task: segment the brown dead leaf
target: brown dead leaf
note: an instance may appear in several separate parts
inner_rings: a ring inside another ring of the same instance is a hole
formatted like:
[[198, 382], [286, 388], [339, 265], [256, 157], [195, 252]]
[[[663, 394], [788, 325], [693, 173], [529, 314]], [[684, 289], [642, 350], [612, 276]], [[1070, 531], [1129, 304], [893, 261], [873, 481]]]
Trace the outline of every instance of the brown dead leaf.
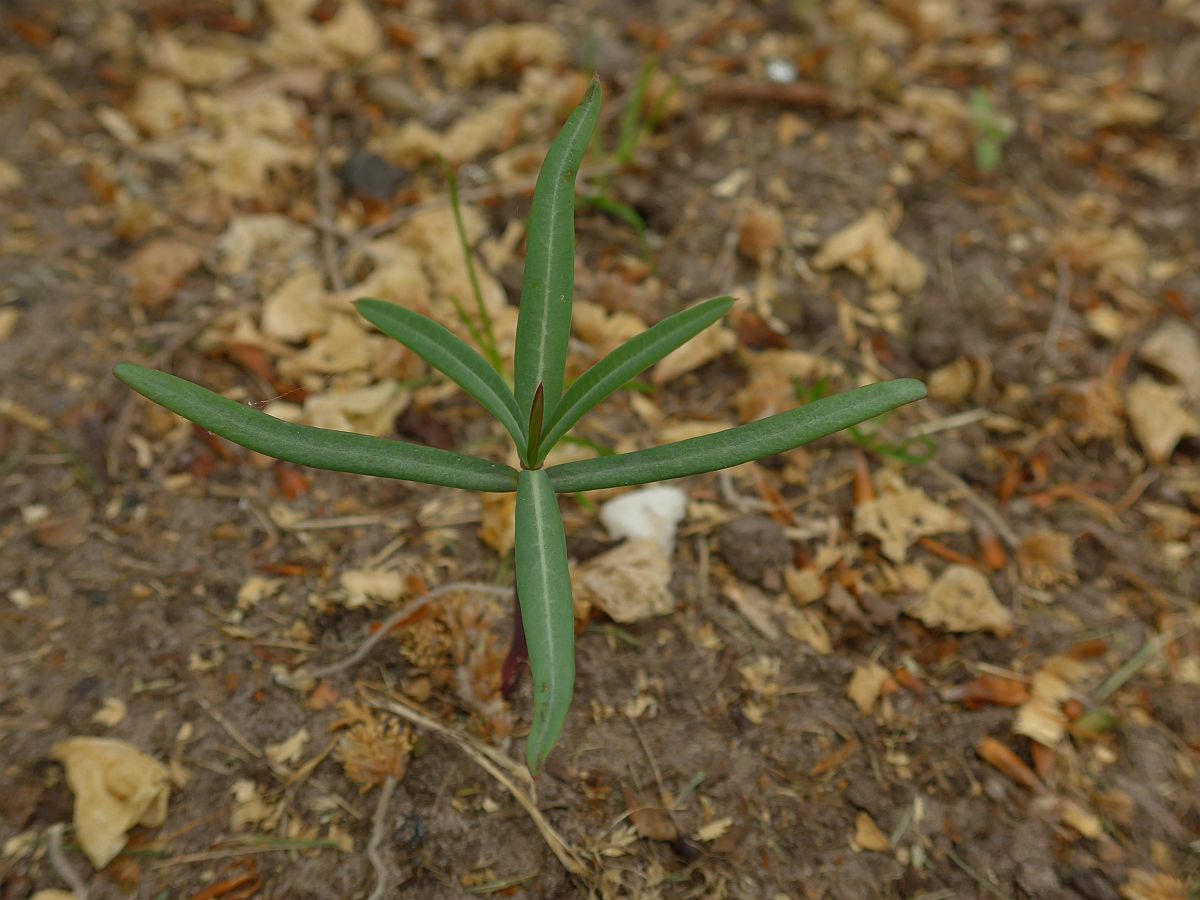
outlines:
[[131, 280], [135, 300], [143, 306], [157, 308], [172, 298], [186, 276], [200, 265], [203, 257], [201, 251], [190, 243], [174, 238], [160, 238], [151, 241], [139, 249], [125, 264], [125, 270]]
[[927, 380], [930, 397], [939, 402], [954, 406], [960, 404], [970, 396], [975, 387], [974, 371], [969, 360], [964, 357], [959, 357], [951, 362], [934, 370], [929, 375]]
[[1039, 794], [1045, 793], [1045, 787], [1035, 773], [1010, 749], [992, 737], [985, 736], [975, 750], [981, 758], [1015, 783]]
[[21, 185], [24, 179], [19, 169], [13, 164], [4, 159], [0, 158], [0, 195], [10, 192]]
[[1030, 696], [1029, 687], [1022, 681], [991, 674], [984, 674], [966, 684], [950, 688], [942, 692], [943, 699], [953, 702], [960, 702], [969, 709], [984, 705], [992, 705], [1008, 707], [1017, 707], [1026, 702]]
[[871, 535], [880, 540], [884, 555], [896, 562], [904, 562], [909, 547], [922, 537], [947, 533], [963, 533], [969, 530], [970, 524], [963, 516], [932, 500], [920, 488], [906, 486], [898, 472], [885, 468], [877, 475], [875, 499], [859, 503], [855, 509], [854, 520], [854, 533]]
[[190, 115], [190, 107], [186, 92], [177, 80], [157, 75], [149, 75], [139, 80], [133, 100], [125, 111], [129, 119], [150, 137], [161, 137], [186, 125]]
[[668, 811], [660, 807], [643, 805], [628, 788], [624, 788], [625, 802], [632, 822], [640, 837], [653, 840], [672, 841], [678, 837], [678, 831]]
[[674, 609], [674, 599], [669, 589], [671, 574], [670, 557], [657, 540], [639, 539], [626, 542], [589, 560], [576, 568], [573, 580], [580, 600], [597, 607], [616, 622], [628, 623], [668, 614]]
[[813, 264], [819, 270], [829, 270], [843, 266], [866, 280], [869, 288], [873, 290], [893, 288], [900, 293], [909, 293], [921, 287], [925, 283], [926, 271], [922, 261], [892, 237], [892, 229], [881, 211], [871, 210], [858, 220], [827, 238], [813, 258]]
[[820, 615], [813, 609], [797, 609], [784, 612], [785, 629], [791, 637], [808, 645], [820, 655], [828, 655], [832, 653], [833, 647], [832, 639]]
[[0, 309], [0, 343], [2, 343], [10, 338], [15, 331], [20, 315], [20, 310], [15, 307], [4, 307]]
[[1022, 578], [1032, 587], [1044, 589], [1061, 584], [1076, 584], [1078, 580], [1074, 562], [1072, 541], [1069, 535], [1045, 529], [1039, 529], [1025, 536], [1018, 547], [1016, 557]]
[[162, 824], [165, 819], [169, 794], [169, 776], [166, 768], [127, 742], [105, 738], [78, 737], [57, 742], [50, 754], [64, 765], [68, 784], [75, 796], [74, 823], [76, 837], [95, 869], [105, 868], [125, 845], [127, 832], [136, 825], [152, 827]]
[[988, 630], [1001, 637], [1009, 635], [1013, 630], [1011, 613], [1001, 605], [992, 590], [985, 575], [973, 568], [964, 565], [954, 564], [949, 566], [933, 584], [926, 595], [906, 609], [906, 613], [932, 628], [938, 628], [953, 632], [967, 632]]

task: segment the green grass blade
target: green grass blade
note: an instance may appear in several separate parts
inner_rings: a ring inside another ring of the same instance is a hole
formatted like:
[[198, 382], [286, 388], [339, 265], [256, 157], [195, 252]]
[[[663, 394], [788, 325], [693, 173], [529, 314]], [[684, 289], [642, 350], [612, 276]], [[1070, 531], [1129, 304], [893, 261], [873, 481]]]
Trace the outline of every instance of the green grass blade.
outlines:
[[488, 492], [506, 492], [516, 489], [517, 473], [506, 465], [442, 450], [403, 442], [285, 422], [172, 375], [123, 362], [114, 368], [114, 374], [132, 389], [202, 427], [244, 447], [275, 458], [312, 467]]
[[537, 774], [562, 732], [572, 700], [575, 672], [573, 603], [564, 529], [555, 493], [544, 470], [522, 470], [519, 475], [516, 504], [515, 560], [517, 588], [534, 685], [534, 716], [527, 744], [527, 761], [530, 771]]
[[578, 170], [599, 114], [601, 98], [600, 82], [595, 78], [578, 108], [569, 117], [547, 155], [537, 179], [528, 226], [527, 249], [516, 337], [515, 368], [515, 392], [522, 419], [527, 421], [536, 387], [543, 384], [547, 408], [553, 409], [561, 396], [571, 321], [574, 265], [574, 187]]
[[[458, 181], [456, 171], [444, 162], [449, 192], [450, 201], [458, 238], [480, 320], [480, 330], [476, 330], [473, 326], [469, 328], [491, 366], [499, 372], [503, 368], [494, 332], [493, 321], [484, 301], [481, 287], [474, 264], [474, 257], [464, 224], [458, 192]], [[465, 310], [459, 310], [465, 317]]]
[[547, 469], [547, 474], [555, 491], [571, 492], [653, 482], [702, 473], [737, 465], [789, 450], [871, 418], [898, 406], [920, 399], [926, 395], [925, 385], [913, 379], [899, 379], [870, 385], [815, 401], [805, 406], [752, 423], [717, 433], [645, 450], [564, 464]]
[[729, 297], [714, 298], [670, 316], [618, 347], [589, 369], [568, 389], [550, 416], [535, 464], [540, 464], [545, 455], [578, 421], [581, 417], [638, 374], [651, 366], [725, 315], [734, 301]]
[[361, 315], [384, 333], [403, 344], [439, 371], [443, 373], [474, 398], [503, 425], [512, 437], [521, 455], [525, 455], [526, 445], [525, 429], [521, 425], [515, 397], [496, 369], [467, 344], [439, 323], [425, 316], [391, 303], [374, 299], [360, 299], [355, 305]]

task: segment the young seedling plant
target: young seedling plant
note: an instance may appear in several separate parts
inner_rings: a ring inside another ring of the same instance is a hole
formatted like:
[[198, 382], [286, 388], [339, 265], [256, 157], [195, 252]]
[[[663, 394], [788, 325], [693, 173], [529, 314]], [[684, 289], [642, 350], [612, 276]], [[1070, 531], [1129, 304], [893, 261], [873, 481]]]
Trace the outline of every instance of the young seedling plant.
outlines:
[[175, 376], [128, 363], [117, 365], [114, 374], [134, 390], [196, 424], [239, 445], [280, 460], [320, 468], [484, 492], [516, 492], [515, 523], [516, 588], [533, 680], [534, 713], [527, 744], [527, 765], [536, 775], [559, 738], [571, 705], [575, 675], [573, 605], [564, 528], [556, 495], [648, 483], [719, 470], [787, 451], [926, 396], [924, 385], [913, 379], [900, 379], [866, 386], [723, 432], [646, 449], [544, 467], [547, 454], [598, 403], [730, 311], [732, 298], [717, 297], [670, 316], [608, 354], [563, 391], [572, 309], [574, 261], [574, 206], [576, 174], [600, 113], [600, 83], [594, 79], [580, 105], [573, 111], [549, 151], [537, 179], [530, 218], [515, 348], [514, 389], [482, 356], [441, 324], [392, 303], [364, 298], [356, 304], [361, 315], [460, 386], [497, 419], [511, 437], [520, 461], [520, 471], [501, 463], [415, 444], [285, 422]]

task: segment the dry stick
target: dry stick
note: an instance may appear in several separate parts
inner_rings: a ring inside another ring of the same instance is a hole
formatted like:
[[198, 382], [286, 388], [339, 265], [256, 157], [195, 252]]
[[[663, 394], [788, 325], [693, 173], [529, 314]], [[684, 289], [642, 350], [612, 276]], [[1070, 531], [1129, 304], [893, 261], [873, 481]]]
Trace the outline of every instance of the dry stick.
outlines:
[[231, 721], [200, 696], [195, 698], [198, 703], [229, 735], [244, 750], [256, 758], [261, 758], [264, 753], [245, 738]]
[[490, 594], [504, 598], [511, 597], [513, 589], [473, 582], [453, 582], [432, 590], [393, 613], [382, 624], [377, 631], [367, 637], [353, 653], [336, 663], [314, 669], [301, 669], [289, 674], [278, 676], [278, 680], [288, 686], [296, 685], [302, 675], [316, 679], [340, 672], [356, 664], [366, 657], [375, 646], [387, 636], [393, 627], [420, 611], [428, 603], [446, 594], [458, 591], [473, 591]]
[[996, 532], [1010, 547], [1015, 549], [1021, 542], [1014, 531], [997, 511], [961, 478], [938, 463], [932, 461], [925, 464], [926, 468], [943, 480], [959, 490], [967, 501], [986, 517]]
[[1058, 355], [1057, 343], [1062, 331], [1069, 305], [1070, 296], [1073, 285], [1072, 273], [1066, 257], [1060, 256], [1056, 259], [1057, 286], [1054, 310], [1043, 343], [1043, 354], [1047, 361], [1052, 363], [1057, 361]]
[[388, 775], [383, 783], [372, 820], [372, 831], [367, 848], [367, 855], [376, 874], [376, 884], [367, 900], [381, 900], [388, 895], [395, 877], [390, 867], [380, 854], [380, 848], [386, 835], [386, 813], [397, 783], [395, 776]]
[[63, 855], [61, 844], [62, 831], [64, 827], [62, 823], [56, 823], [47, 830], [48, 846], [48, 856], [54, 870], [70, 888], [76, 900], [88, 900], [89, 893], [86, 885]]
[[[313, 121], [316, 149], [315, 172], [316, 179], [318, 211], [321, 218], [328, 223], [335, 223], [334, 185], [329, 163], [328, 153], [330, 137], [330, 119], [328, 113], [322, 112]], [[342, 292], [346, 286], [341, 274], [335, 232], [330, 228], [321, 228], [321, 246], [323, 259], [331, 286], [335, 291]]]
[[369, 706], [388, 711], [447, 738], [505, 788], [523, 808], [541, 833], [548, 846], [568, 872], [581, 877], [587, 875], [587, 869], [576, 852], [545, 818], [530, 795], [516, 784], [510, 775], [525, 781], [532, 789], [533, 781], [527, 771], [491, 748], [480, 744], [471, 737], [434, 720], [412, 708], [390, 698], [382, 697], [367, 702]]

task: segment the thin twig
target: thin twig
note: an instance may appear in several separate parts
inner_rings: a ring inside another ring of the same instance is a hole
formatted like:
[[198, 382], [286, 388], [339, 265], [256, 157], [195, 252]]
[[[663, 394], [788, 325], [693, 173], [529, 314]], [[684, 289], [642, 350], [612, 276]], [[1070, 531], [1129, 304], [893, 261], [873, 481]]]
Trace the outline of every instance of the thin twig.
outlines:
[[[321, 218], [330, 224], [335, 222], [334, 184], [328, 157], [331, 125], [328, 113], [322, 112], [315, 117], [313, 124], [316, 149], [315, 169], [318, 211]], [[322, 228], [321, 233], [321, 246], [323, 259], [331, 287], [336, 291], [341, 292], [346, 288], [340, 269], [335, 233], [333, 228]]]
[[257, 758], [263, 757], [263, 752], [248, 741], [234, 725], [229, 720], [202, 697], [195, 697], [198, 703], [229, 735], [241, 748]]
[[1059, 356], [1057, 345], [1066, 319], [1073, 282], [1070, 266], [1065, 257], [1061, 256], [1056, 259], [1057, 286], [1054, 310], [1043, 343], [1043, 354], [1048, 362], [1056, 362]]
[[999, 513], [960, 477], [936, 462], [927, 462], [925, 468], [959, 490], [965, 499], [987, 518], [995, 531], [1012, 549], [1017, 547], [1020, 542], [1016, 534]]
[[386, 637], [397, 624], [414, 615], [430, 602], [447, 594], [459, 591], [471, 591], [490, 594], [504, 598], [511, 597], [513, 589], [474, 582], [453, 582], [429, 591], [390, 615], [374, 633], [370, 634], [354, 652], [336, 663], [314, 669], [302, 668], [292, 673], [278, 676], [278, 681], [292, 687], [311, 679], [323, 678], [354, 666], [368, 655], [375, 646]]
[[77, 900], [88, 900], [89, 894], [87, 886], [68, 862], [62, 852], [61, 841], [62, 832], [64, 827], [62, 823], [56, 823], [47, 830], [48, 846], [48, 856], [53, 869], [68, 886]]
[[367, 847], [367, 855], [376, 874], [376, 884], [367, 900], [381, 900], [388, 895], [394, 881], [394, 873], [379, 852], [387, 833], [386, 818], [387, 809], [397, 784], [396, 777], [388, 775], [382, 786], [372, 820], [372, 832]]
[[538, 829], [549, 847], [567, 871], [578, 876], [587, 875], [587, 869], [578, 854], [542, 815], [529, 791], [523, 790], [513, 779], [523, 780], [532, 790], [533, 780], [526, 770], [491, 748], [481, 744], [473, 738], [432, 719], [417, 710], [386, 696], [367, 700], [369, 705], [378, 709], [386, 710], [448, 739], [503, 786], [522, 807]]

